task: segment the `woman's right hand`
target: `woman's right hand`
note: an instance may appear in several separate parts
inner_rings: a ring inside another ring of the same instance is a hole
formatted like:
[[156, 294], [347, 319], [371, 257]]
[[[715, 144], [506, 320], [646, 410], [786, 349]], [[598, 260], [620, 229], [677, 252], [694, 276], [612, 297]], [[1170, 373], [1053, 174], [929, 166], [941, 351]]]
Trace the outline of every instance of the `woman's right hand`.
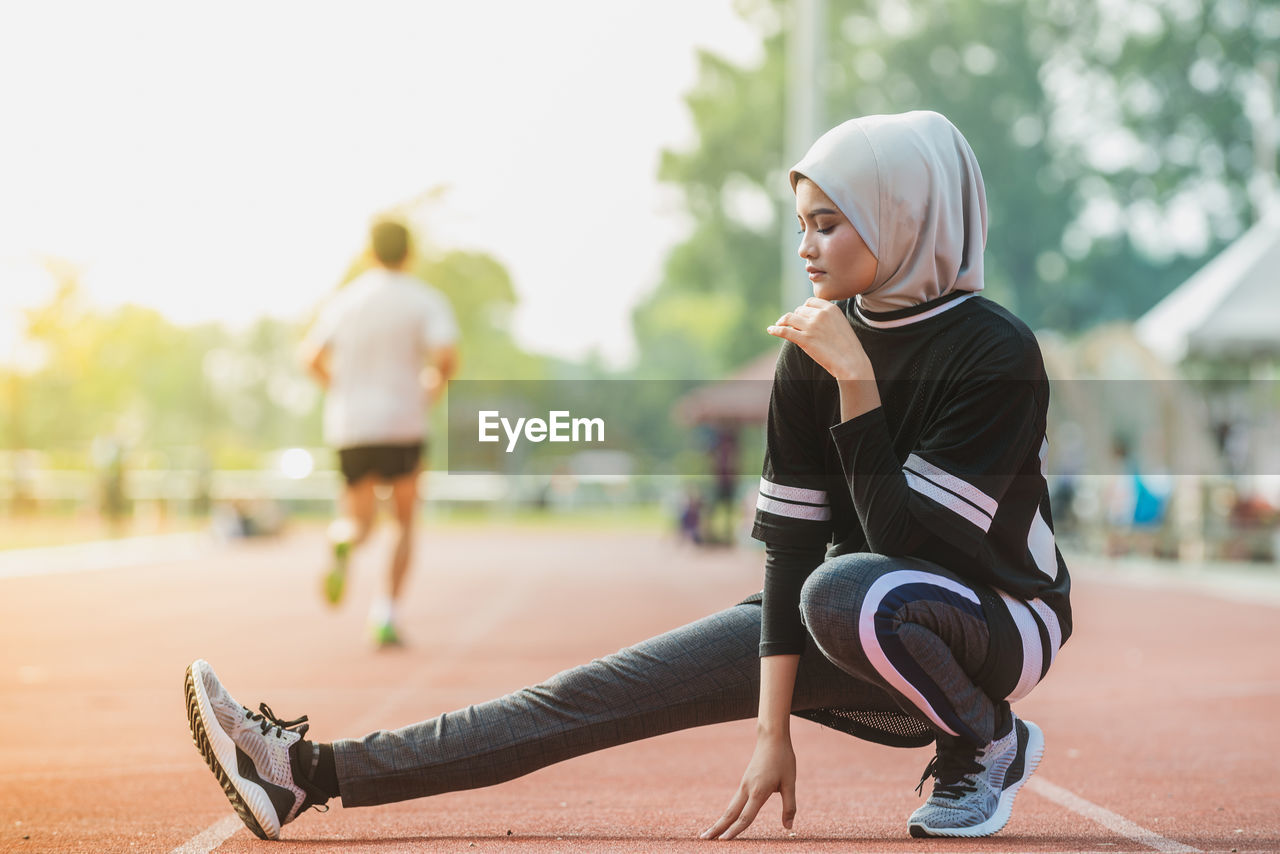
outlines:
[[718, 820], [699, 836], [704, 839], [732, 839], [750, 826], [765, 803], [777, 792], [782, 796], [782, 826], [790, 831], [796, 812], [795, 785], [797, 773], [795, 755], [788, 732], [778, 734], [759, 734], [752, 757], [739, 786], [728, 807]]

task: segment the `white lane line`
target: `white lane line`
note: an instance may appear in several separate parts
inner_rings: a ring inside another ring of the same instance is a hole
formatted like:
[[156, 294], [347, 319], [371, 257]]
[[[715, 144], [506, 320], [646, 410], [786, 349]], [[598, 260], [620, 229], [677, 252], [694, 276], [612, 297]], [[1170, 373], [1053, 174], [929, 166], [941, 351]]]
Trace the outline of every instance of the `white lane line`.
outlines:
[[1166, 838], [1144, 828], [1121, 816], [1091, 802], [1058, 785], [1037, 777], [1027, 781], [1027, 787], [1039, 795], [1057, 804], [1073, 811], [1121, 835], [1164, 854], [1200, 854], [1200, 849]]
[[215, 823], [185, 843], [172, 850], [169, 854], [207, 854], [218, 847], [237, 830], [244, 826], [240, 818], [233, 814]]

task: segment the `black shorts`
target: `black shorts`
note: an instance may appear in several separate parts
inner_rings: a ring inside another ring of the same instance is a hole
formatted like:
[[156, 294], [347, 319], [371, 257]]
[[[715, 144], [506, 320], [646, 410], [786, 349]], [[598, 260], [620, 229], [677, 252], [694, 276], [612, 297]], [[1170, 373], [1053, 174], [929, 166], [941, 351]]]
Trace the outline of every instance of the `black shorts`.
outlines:
[[338, 453], [340, 468], [347, 484], [353, 484], [369, 475], [374, 475], [383, 480], [392, 480], [411, 474], [419, 464], [424, 448], [424, 442], [406, 444], [390, 444], [366, 445], [340, 449]]

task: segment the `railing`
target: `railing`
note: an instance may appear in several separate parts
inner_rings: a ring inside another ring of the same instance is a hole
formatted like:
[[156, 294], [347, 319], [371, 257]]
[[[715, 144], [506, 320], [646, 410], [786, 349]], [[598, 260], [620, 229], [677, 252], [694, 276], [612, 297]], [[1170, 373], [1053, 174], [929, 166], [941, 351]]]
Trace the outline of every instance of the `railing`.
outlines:
[[[276, 471], [246, 470], [203, 472], [196, 470], [128, 470], [123, 477], [123, 495], [131, 502], [195, 503], [201, 501], [224, 502], [268, 499], [289, 502], [332, 502], [339, 494], [342, 476], [336, 471], [319, 471], [302, 478], [290, 478]], [[87, 471], [55, 470], [36, 470], [23, 475], [20, 486], [12, 471], [0, 471], [0, 502], [7, 504], [20, 499], [42, 504], [76, 504], [97, 501], [107, 483], [102, 475]], [[454, 474], [431, 472], [423, 475], [421, 489], [427, 501], [451, 503], [481, 503], [502, 501], [511, 493], [508, 478], [494, 474]]]

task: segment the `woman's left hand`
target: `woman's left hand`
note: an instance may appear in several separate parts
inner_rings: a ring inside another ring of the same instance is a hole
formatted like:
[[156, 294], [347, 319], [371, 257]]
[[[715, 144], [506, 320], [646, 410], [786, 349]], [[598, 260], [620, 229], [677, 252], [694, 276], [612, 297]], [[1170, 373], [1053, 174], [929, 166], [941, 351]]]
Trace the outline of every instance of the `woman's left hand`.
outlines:
[[780, 737], [758, 737], [754, 752], [738, 788], [725, 811], [715, 823], [700, 834], [701, 839], [733, 839], [750, 826], [763, 806], [777, 792], [782, 798], [782, 823], [784, 828], [791, 829], [796, 812], [795, 792], [797, 773], [796, 757], [788, 734]]
[[876, 409], [881, 405], [878, 388], [870, 359], [844, 313], [835, 303], [812, 296], [804, 304], [780, 317], [776, 324], [767, 328], [769, 334], [791, 341], [796, 344], [836, 379], [840, 390], [840, 410], [842, 422]]
[[767, 328], [769, 334], [791, 341], [800, 347], [838, 381], [849, 381], [874, 379], [871, 363], [843, 311], [835, 303], [811, 296], [801, 306], [781, 316], [777, 322]]

